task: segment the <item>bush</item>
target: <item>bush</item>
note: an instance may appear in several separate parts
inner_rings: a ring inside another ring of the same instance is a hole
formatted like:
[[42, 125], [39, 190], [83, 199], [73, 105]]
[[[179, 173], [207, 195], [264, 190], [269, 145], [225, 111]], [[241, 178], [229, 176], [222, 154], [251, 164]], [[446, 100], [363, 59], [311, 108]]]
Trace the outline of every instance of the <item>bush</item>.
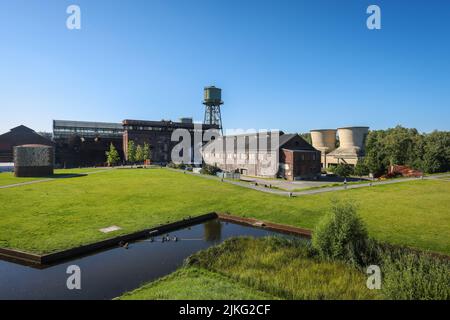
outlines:
[[342, 202], [334, 201], [332, 204], [331, 212], [323, 218], [314, 231], [312, 241], [313, 246], [321, 257], [329, 259], [335, 259], [344, 261], [357, 266], [363, 266], [367, 261], [371, 259], [372, 251], [373, 246], [369, 240], [367, 231], [361, 219], [357, 214], [355, 206], [349, 202]]
[[205, 164], [204, 164], [200, 172], [203, 174], [211, 175], [215, 175], [221, 170], [218, 167]]
[[354, 170], [352, 166], [347, 164], [340, 164], [338, 165], [332, 169], [334, 174], [335, 174], [342, 177], [347, 177], [353, 174], [354, 172]]
[[169, 162], [167, 165], [168, 168], [178, 169], [180, 170], [184, 170], [186, 167], [186, 165], [182, 163], [178, 164], [173, 162]]
[[382, 270], [383, 274], [382, 287], [384, 295], [388, 298], [396, 300], [430, 300], [441, 299], [446, 300], [450, 299], [450, 263], [447, 259], [443, 258], [434, 257], [428, 254], [414, 252], [409, 249], [404, 248], [400, 249], [385, 251], [382, 257]]
[[369, 175], [370, 171], [367, 165], [365, 165], [362, 161], [358, 161], [354, 169], [354, 173], [355, 175], [360, 177]]

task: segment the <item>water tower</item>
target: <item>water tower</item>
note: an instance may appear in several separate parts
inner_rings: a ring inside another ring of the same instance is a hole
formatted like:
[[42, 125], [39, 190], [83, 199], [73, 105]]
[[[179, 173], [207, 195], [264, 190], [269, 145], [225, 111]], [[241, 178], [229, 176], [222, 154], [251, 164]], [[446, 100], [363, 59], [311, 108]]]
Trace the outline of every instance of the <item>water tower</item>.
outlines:
[[223, 132], [220, 106], [224, 103], [221, 99], [221, 89], [213, 86], [209, 86], [204, 88], [204, 99], [203, 104], [205, 105], [205, 109], [204, 124], [211, 125], [217, 125], [221, 131], [223, 136]]

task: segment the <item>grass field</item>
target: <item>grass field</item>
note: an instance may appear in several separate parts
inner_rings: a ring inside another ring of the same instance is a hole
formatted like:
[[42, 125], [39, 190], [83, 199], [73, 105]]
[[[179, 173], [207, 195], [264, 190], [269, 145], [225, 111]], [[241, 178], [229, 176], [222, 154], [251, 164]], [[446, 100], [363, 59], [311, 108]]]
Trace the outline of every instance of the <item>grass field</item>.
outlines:
[[[190, 215], [197, 215], [215, 211], [224, 212], [312, 229], [328, 209], [331, 198], [348, 198], [358, 203], [360, 214], [366, 223], [371, 235], [380, 240], [450, 254], [450, 185], [448, 181], [424, 180], [387, 185], [291, 198], [268, 194], [217, 181], [163, 169], [119, 169], [81, 177], [55, 180], [42, 183], [0, 190], [0, 246], [38, 253], [47, 253], [154, 226], [160, 223], [177, 220]], [[112, 225], [120, 226], [123, 230], [105, 235], [97, 230]]]
[[72, 174], [81, 174], [95, 172], [100, 171], [105, 169], [93, 168], [85, 168], [87, 169], [81, 168], [83, 169], [61, 169], [55, 170], [55, 174], [53, 176], [33, 178], [21, 177], [15, 177], [12, 172], [4, 172], [0, 173], [0, 186], [4, 186], [17, 184], [27, 182], [41, 180], [51, 178], [60, 178], [65, 175]]
[[189, 258], [186, 266], [166, 277], [144, 286], [121, 297], [123, 299], [223, 299], [227, 300], [236, 299], [292, 299], [296, 300], [323, 299], [374, 299], [381, 298], [381, 293], [367, 289], [365, 275], [356, 269], [338, 262], [325, 262], [311, 256], [306, 244], [271, 238], [252, 239], [248, 238], [240, 238], [226, 241], [222, 245], [197, 253]]

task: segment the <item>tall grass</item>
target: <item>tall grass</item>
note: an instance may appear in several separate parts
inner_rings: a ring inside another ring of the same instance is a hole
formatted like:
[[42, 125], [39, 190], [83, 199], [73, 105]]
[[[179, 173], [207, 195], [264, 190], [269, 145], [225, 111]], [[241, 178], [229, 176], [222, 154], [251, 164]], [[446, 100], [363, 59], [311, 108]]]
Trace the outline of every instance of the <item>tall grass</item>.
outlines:
[[435, 257], [425, 253], [416, 252], [406, 248], [395, 248], [389, 247], [389, 249], [383, 248], [381, 255], [381, 263], [383, 274], [382, 289], [385, 296], [390, 299], [399, 300], [450, 300], [450, 261], [446, 258]]
[[220, 245], [194, 255], [187, 259], [186, 265], [200, 267], [220, 273], [248, 286], [284, 299], [373, 299], [379, 297], [377, 293], [366, 288], [366, 277], [356, 269], [340, 262], [324, 261], [318, 258], [308, 242], [271, 237], [258, 239], [238, 238], [229, 240]]

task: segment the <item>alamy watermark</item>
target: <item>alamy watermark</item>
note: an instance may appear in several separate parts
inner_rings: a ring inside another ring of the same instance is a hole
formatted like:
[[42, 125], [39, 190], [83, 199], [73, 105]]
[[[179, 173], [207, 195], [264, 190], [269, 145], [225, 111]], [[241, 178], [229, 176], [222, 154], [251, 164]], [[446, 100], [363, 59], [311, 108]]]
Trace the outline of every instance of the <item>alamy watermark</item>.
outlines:
[[81, 290], [81, 269], [79, 266], [75, 265], [71, 265], [67, 268], [66, 273], [71, 275], [67, 278], [66, 284], [68, 290]]
[[70, 30], [80, 30], [81, 28], [81, 8], [77, 5], [71, 5], [67, 7], [66, 12], [66, 13], [70, 15], [67, 17], [66, 23], [66, 27]]
[[373, 289], [380, 290], [381, 288], [381, 284], [382, 280], [381, 275], [381, 270], [379, 266], [377, 265], [371, 265], [367, 268], [366, 272], [369, 276], [366, 283], [367, 288], [371, 290], [375, 290]]
[[367, 18], [366, 24], [368, 29], [371, 30], [380, 30], [381, 28], [381, 10], [379, 6], [377, 5], [370, 5], [367, 9], [366, 13], [371, 15]]

